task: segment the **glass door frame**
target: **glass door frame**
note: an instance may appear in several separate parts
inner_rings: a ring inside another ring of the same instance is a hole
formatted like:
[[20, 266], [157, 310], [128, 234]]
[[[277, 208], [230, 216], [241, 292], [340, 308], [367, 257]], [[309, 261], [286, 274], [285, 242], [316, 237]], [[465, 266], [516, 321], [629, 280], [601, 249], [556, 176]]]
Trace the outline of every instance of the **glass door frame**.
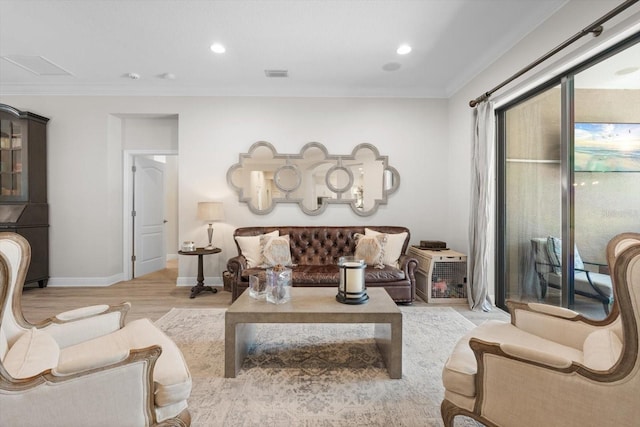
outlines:
[[575, 266], [574, 260], [575, 212], [574, 161], [574, 84], [573, 73], [561, 78], [561, 116], [560, 120], [561, 128], [560, 148], [561, 160], [561, 228], [562, 248], [561, 271], [562, 278], [561, 287], [561, 306], [573, 309], [575, 304], [574, 280]]

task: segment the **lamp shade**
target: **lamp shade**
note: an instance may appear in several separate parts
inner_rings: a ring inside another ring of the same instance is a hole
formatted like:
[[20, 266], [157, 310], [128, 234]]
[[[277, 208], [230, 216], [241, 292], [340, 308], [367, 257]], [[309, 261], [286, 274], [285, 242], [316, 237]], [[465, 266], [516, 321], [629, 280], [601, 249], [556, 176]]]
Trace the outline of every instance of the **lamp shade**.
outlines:
[[198, 202], [198, 209], [197, 213], [198, 219], [205, 221], [220, 221], [224, 220], [224, 216], [223, 205], [221, 202]]

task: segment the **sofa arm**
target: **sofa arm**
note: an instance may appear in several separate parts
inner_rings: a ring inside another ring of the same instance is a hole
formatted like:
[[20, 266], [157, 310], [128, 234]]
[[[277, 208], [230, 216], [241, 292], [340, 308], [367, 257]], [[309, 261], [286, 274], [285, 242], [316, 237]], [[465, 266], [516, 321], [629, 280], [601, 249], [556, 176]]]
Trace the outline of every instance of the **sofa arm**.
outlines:
[[407, 278], [409, 278], [412, 284], [415, 284], [415, 280], [414, 273], [418, 266], [418, 261], [414, 258], [408, 255], [404, 254], [399, 257], [399, 267], [405, 274]]
[[247, 268], [247, 263], [246, 259], [243, 255], [239, 255], [229, 259], [227, 262], [227, 270], [233, 275], [236, 280], [240, 277], [243, 270]]
[[241, 292], [239, 288], [239, 284], [241, 280], [242, 271], [247, 268], [247, 263], [246, 259], [243, 255], [239, 255], [229, 259], [227, 263], [227, 269], [232, 276], [231, 290], [232, 296], [232, 302], [236, 300], [240, 296]]
[[406, 278], [410, 281], [411, 287], [411, 302], [415, 301], [416, 293], [416, 288], [415, 271], [418, 266], [418, 260], [408, 255], [404, 254], [399, 257], [399, 267], [404, 273]]

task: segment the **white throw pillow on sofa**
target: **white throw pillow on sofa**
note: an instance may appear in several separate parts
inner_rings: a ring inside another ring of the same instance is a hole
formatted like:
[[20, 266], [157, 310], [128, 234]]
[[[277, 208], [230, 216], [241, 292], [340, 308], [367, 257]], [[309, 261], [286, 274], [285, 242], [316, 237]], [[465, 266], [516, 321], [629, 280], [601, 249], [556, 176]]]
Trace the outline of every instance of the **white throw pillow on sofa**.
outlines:
[[386, 242], [383, 259], [384, 264], [398, 268], [399, 266], [399, 258], [402, 254], [403, 246], [408, 234], [407, 232], [389, 234], [387, 233], [382, 233], [365, 227], [365, 236], [374, 236], [384, 234], [388, 237]]
[[[255, 236], [235, 236], [236, 240], [240, 248], [242, 255], [247, 259], [247, 268], [254, 268], [260, 266], [263, 261], [263, 250], [260, 241], [261, 235], [257, 235]], [[279, 236], [279, 231], [276, 230], [272, 232], [264, 234], [266, 236]]]

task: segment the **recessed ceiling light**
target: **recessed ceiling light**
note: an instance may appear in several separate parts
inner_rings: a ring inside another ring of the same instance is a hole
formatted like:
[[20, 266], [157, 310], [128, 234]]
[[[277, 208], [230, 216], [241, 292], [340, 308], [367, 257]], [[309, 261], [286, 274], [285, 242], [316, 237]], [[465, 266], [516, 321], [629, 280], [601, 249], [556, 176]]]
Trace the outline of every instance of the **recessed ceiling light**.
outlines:
[[167, 80], [175, 80], [176, 78], [175, 74], [166, 72], [168, 73], [164, 73], [158, 76], [159, 78]]
[[130, 73], [125, 74], [125, 77], [127, 77], [133, 80], [137, 80], [141, 78], [141, 75], [137, 73], [132, 72]]
[[225, 53], [226, 49], [222, 44], [218, 43], [213, 43], [210, 47], [211, 51], [212, 51], [215, 53], [220, 54]]
[[410, 46], [406, 44], [402, 44], [404, 45], [400, 45], [397, 50], [397, 54], [401, 55], [405, 55], [411, 52], [412, 49], [411, 46]]

